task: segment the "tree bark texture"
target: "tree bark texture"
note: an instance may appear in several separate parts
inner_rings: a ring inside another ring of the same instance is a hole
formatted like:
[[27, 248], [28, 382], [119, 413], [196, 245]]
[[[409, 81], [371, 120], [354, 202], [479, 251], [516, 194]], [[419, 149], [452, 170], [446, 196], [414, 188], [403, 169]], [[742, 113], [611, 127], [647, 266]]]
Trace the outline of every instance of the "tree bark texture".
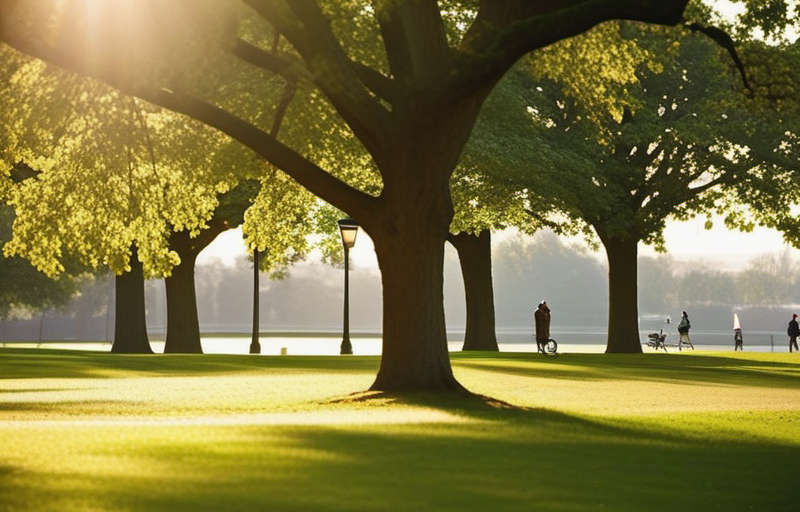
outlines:
[[167, 326], [166, 339], [164, 353], [202, 353], [194, 276], [196, 254], [179, 254], [181, 258], [181, 263], [173, 268], [171, 276], [165, 278], [167, 309]]
[[466, 327], [463, 351], [499, 351], [496, 334], [495, 315], [493, 291], [491, 249], [491, 235], [489, 230], [482, 230], [479, 234], [475, 235], [463, 232], [455, 235], [451, 235], [447, 238], [457, 250], [461, 267], [465, 290], [466, 306]]
[[446, 333], [443, 284], [444, 249], [453, 215], [453, 206], [449, 188], [449, 180], [478, 112], [482, 98], [472, 98], [431, 111], [431, 105], [409, 105], [405, 116], [392, 126], [392, 144], [386, 146], [384, 154], [376, 158], [385, 181], [385, 186], [376, 204], [363, 215], [348, 211], [372, 238], [382, 275], [383, 295], [383, 350], [380, 370], [372, 389], [387, 391], [421, 390], [465, 392], [455, 378], [450, 365]]
[[153, 353], [147, 334], [143, 270], [142, 264], [138, 259], [137, 252], [134, 248], [130, 261], [131, 270], [115, 278], [115, 328], [114, 341], [111, 349], [111, 353], [134, 353], [149, 354]]
[[465, 391], [455, 378], [450, 365], [446, 335], [443, 299], [443, 267], [445, 235], [438, 238], [428, 236], [410, 235], [386, 241], [382, 240], [375, 245], [382, 276], [383, 294], [383, 348], [380, 369], [371, 389], [383, 391]]
[[638, 314], [638, 289], [637, 285], [638, 273], [638, 242], [635, 238], [623, 240], [611, 237], [601, 237], [607, 253], [609, 269], [609, 310], [608, 333], [606, 353], [641, 353], [642, 349], [639, 335]]
[[187, 231], [176, 232], [171, 235], [169, 241], [169, 247], [177, 253], [180, 258], [180, 264], [173, 267], [171, 275], [165, 278], [167, 309], [167, 332], [164, 353], [202, 353], [194, 276], [196, 259], [200, 252], [212, 242], [220, 232], [228, 228], [225, 223], [212, 220], [209, 224], [209, 228], [202, 231], [196, 238], [191, 238]]

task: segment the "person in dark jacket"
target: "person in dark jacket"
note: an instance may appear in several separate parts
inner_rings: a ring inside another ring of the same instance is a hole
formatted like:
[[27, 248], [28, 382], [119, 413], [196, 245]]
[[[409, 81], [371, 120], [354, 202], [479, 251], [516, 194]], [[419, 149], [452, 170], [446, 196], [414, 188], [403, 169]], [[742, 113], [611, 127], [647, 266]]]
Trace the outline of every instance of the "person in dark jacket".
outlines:
[[788, 325], [787, 333], [789, 337], [789, 352], [792, 352], [792, 349], [798, 350], [797, 337], [800, 336], [800, 327], [797, 320], [798, 315], [794, 313], [792, 319]]
[[550, 310], [545, 301], [542, 301], [534, 312], [535, 328], [536, 332], [537, 350], [541, 351], [543, 345], [545, 345], [550, 338], [550, 321], [551, 317]]
[[684, 343], [689, 345], [693, 350], [694, 348], [689, 337], [689, 331], [691, 327], [687, 312], [683, 311], [677, 330], [680, 335], [679, 340], [679, 350], [681, 350]]
[[734, 313], [733, 318], [734, 339], [735, 345], [735, 351], [739, 350], [743, 350], [743, 334], [740, 323], [739, 318], [737, 313]]

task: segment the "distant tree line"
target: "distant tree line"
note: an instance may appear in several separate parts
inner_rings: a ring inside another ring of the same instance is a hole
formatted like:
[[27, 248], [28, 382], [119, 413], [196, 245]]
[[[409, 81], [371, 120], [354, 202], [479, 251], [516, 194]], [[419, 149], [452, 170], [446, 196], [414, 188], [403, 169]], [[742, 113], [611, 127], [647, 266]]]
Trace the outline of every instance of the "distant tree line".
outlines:
[[640, 306], [643, 311], [653, 312], [671, 310], [680, 307], [703, 306], [720, 306], [743, 307], [758, 306], [771, 307], [794, 304], [800, 304], [800, 293], [797, 262], [787, 250], [779, 253], [764, 254], [750, 260], [746, 267], [738, 271], [729, 271], [714, 269], [708, 264], [694, 265], [677, 261], [667, 256], [640, 258], [641, 269], [640, 282], [643, 287]]
[[[558, 328], [577, 327], [602, 331], [607, 327], [607, 266], [583, 245], [571, 244], [549, 232], [542, 232], [533, 237], [519, 235], [494, 244], [493, 249], [497, 323], [501, 339], [503, 330], [523, 331], [532, 328], [532, 310], [539, 301], [546, 300], [553, 306]], [[677, 317], [681, 310], [715, 312], [715, 319], [698, 323], [706, 329], [727, 329], [730, 313], [750, 308], [782, 310], [782, 306], [800, 303], [800, 265], [788, 251], [760, 255], [752, 259], [745, 268], [737, 271], [720, 270], [707, 262], [694, 263], [676, 259], [669, 255], [639, 256], [640, 316]], [[335, 332], [341, 328], [342, 288], [342, 269], [320, 263], [306, 262], [295, 266], [283, 280], [262, 279], [260, 313], [263, 333], [292, 330]], [[252, 261], [243, 257], [232, 267], [217, 260], [197, 266], [198, 319], [203, 332], [247, 332], [252, 319]], [[79, 292], [72, 300], [56, 307], [49, 303], [17, 309], [9, 318], [38, 322], [45, 314], [45, 326], [69, 317], [70, 327], [62, 331], [67, 339], [103, 339], [106, 324], [113, 328], [113, 286], [108, 276], [83, 276]], [[356, 267], [351, 272], [351, 326], [354, 332], [379, 332], [381, 323], [380, 275], [377, 270]], [[464, 289], [455, 251], [450, 250], [445, 261], [445, 297], [448, 332], [461, 332], [465, 327]], [[150, 279], [146, 286], [148, 324], [156, 338], [163, 336], [166, 308], [162, 279]], [[25, 333], [35, 337], [37, 326], [32, 326]], [[771, 325], [766, 320], [760, 327], [766, 329]]]

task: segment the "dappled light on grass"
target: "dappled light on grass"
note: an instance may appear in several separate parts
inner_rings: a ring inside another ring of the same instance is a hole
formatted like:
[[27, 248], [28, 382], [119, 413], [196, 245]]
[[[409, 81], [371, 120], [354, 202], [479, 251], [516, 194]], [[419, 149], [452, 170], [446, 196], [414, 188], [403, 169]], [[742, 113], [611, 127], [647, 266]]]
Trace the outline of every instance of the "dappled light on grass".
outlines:
[[517, 409], [515, 405], [487, 396], [466, 392], [391, 392], [371, 390], [353, 393], [342, 397], [335, 397], [326, 402], [330, 404], [356, 406], [383, 407], [418, 406], [455, 411], [473, 411], [497, 409]]
[[787, 354], [749, 354], [747, 358], [693, 353], [685, 355], [637, 355], [569, 354], [550, 359], [530, 354], [505, 354], [499, 358], [476, 355], [453, 356], [455, 374], [466, 387], [514, 404], [587, 414], [622, 415], [682, 412], [754, 410], [759, 411], [778, 411], [792, 406], [800, 408], [800, 359]]
[[0, 422], [0, 432], [4, 429], [26, 429], [44, 427], [56, 428], [67, 427], [154, 427], [219, 426], [322, 426], [331, 427], [338, 426], [437, 423], [459, 423], [471, 420], [446, 412], [419, 408], [409, 410], [392, 410], [366, 409], [331, 411], [308, 411], [254, 414], [238, 414], [178, 417], [148, 417], [130, 416], [100, 417], [76, 419], [72, 418], [27, 420], [5, 420]]
[[[477, 395], [369, 392], [377, 359], [360, 357], [298, 358], [230, 356], [128, 357], [60, 356], [44, 350], [33, 354], [0, 351], [0, 382], [0, 493], [5, 511], [250, 511], [258, 508], [286, 511], [454, 511], [517, 510], [584, 511], [761, 510], [794, 512], [800, 493], [793, 481], [800, 470], [800, 378], [794, 369], [800, 360], [792, 357], [658, 356], [569, 355], [540, 359], [531, 354], [453, 354], [453, 365], [458, 379]], [[50, 376], [36, 364], [41, 353]]]
[[586, 382], [532, 377], [523, 381], [504, 375], [497, 375], [488, 380], [484, 373], [471, 370], [463, 370], [456, 373], [463, 384], [472, 388], [480, 387], [490, 394], [509, 402], [583, 414], [625, 415], [630, 414], [654, 414], [659, 413], [746, 410], [782, 410], [792, 403], [800, 404], [800, 390], [755, 388], [688, 381], [684, 383], [669, 382], [617, 381]]
[[[50, 416], [56, 411], [67, 416], [93, 415], [150, 417], [163, 415], [178, 416], [236, 414], [292, 409], [299, 403], [325, 398], [329, 394], [341, 393], [367, 386], [370, 379], [356, 375], [319, 373], [275, 375], [265, 372], [261, 375], [222, 375], [211, 377], [143, 377], [112, 379], [54, 379], [50, 381], [11, 380], [3, 381], [3, 396], [8, 408], [18, 410], [16, 414], [37, 415], [37, 410]], [[63, 385], [63, 390], [53, 390], [53, 385]], [[40, 385], [45, 389], [37, 390]]]
[[[356, 502], [359, 510], [531, 510], [574, 510], [604, 507], [613, 510], [696, 510], [749, 510], [739, 502], [758, 505], [761, 510], [794, 510], [788, 506], [797, 496], [781, 488], [788, 482], [778, 473], [797, 468], [798, 442], [762, 442], [747, 433], [753, 426], [739, 422], [741, 437], [729, 439], [692, 431], [697, 415], [677, 417], [675, 424], [626, 420], [600, 421], [542, 410], [499, 410], [491, 422], [480, 416], [473, 422], [337, 425], [185, 425], [168, 427], [132, 425], [33, 427], [15, 432], [2, 457], [4, 466], [14, 468], [0, 479], [0, 488], [10, 497], [9, 510], [127, 510], [170, 511], [252, 510], [252, 506], [284, 510], [346, 510]], [[748, 477], [741, 480], [741, 463], [749, 467]]]

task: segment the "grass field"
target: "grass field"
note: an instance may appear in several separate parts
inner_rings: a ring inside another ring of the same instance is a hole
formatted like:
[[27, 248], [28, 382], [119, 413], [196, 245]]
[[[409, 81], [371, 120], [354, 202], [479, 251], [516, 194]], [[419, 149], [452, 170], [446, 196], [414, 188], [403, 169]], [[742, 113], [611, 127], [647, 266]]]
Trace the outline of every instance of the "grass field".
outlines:
[[454, 372], [470, 390], [495, 400], [426, 395], [365, 395], [377, 371], [378, 357], [119, 355], [81, 351], [0, 348], [0, 512], [77, 511], [631, 511], [800, 511], [800, 354], [700, 353], [631, 355], [569, 354], [551, 358], [519, 353], [452, 353]]

